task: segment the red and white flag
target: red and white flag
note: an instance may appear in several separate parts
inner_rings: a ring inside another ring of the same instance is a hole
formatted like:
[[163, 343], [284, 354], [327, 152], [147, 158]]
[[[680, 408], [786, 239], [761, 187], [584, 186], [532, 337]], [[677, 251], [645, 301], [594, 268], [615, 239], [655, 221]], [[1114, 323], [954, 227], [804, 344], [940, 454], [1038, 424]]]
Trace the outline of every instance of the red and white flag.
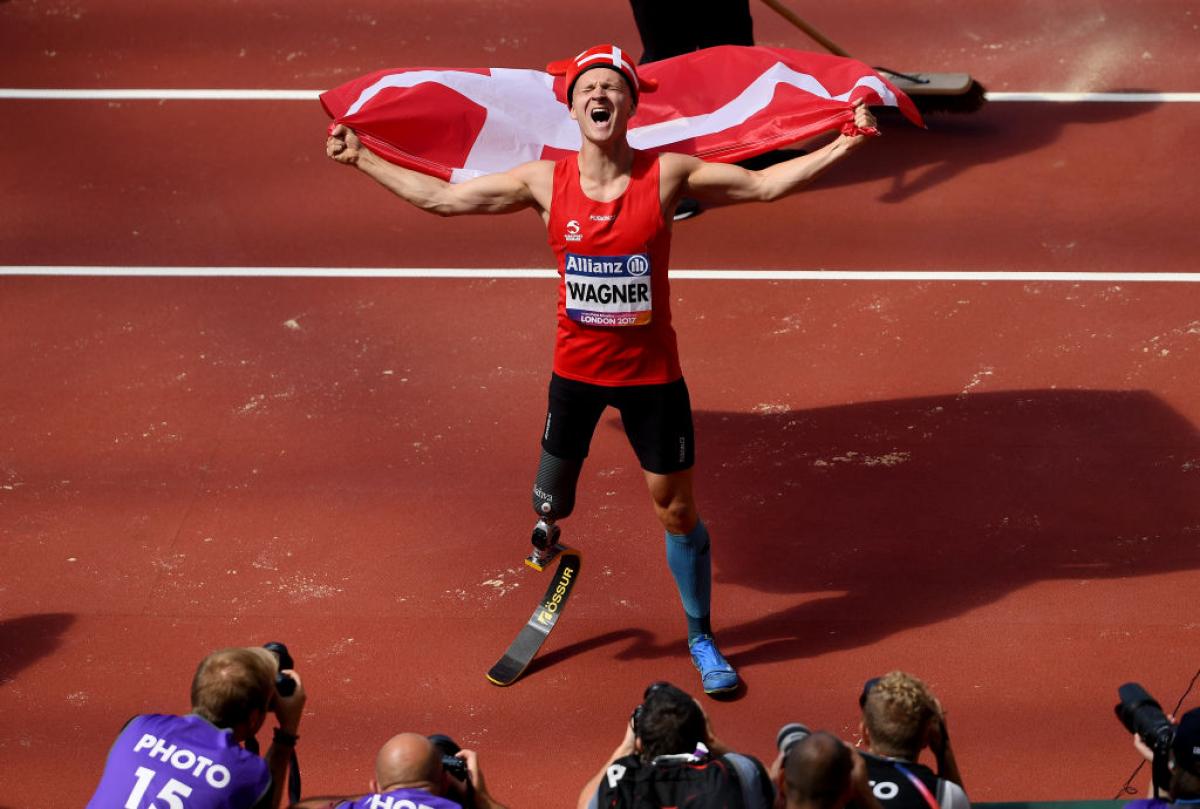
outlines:
[[[835, 56], [768, 47], [719, 46], [638, 67], [639, 75], [657, 80], [658, 91], [642, 95], [628, 131], [628, 140], [635, 149], [682, 152], [718, 162], [735, 162], [853, 123], [853, 105], [860, 97], [873, 106], [896, 106], [913, 124], [924, 125], [911, 99], [862, 62]], [[509, 169], [533, 159], [555, 159], [580, 148], [580, 131], [563, 101], [563, 79], [536, 70], [411, 68], [381, 71], [364, 76], [321, 94], [320, 101], [332, 119], [353, 129], [368, 148], [391, 162], [454, 182]]]

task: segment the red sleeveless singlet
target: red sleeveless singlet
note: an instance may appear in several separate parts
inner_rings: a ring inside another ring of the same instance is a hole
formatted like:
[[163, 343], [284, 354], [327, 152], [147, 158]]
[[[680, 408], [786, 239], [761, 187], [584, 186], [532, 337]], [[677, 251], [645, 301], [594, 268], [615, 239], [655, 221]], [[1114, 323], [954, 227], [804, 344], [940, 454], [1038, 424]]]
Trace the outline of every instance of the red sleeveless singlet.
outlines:
[[547, 238], [556, 256], [560, 278], [558, 297], [558, 324], [553, 368], [558, 376], [599, 385], [620, 386], [667, 383], [681, 378], [676, 338], [671, 322], [668, 268], [671, 233], [670, 223], [663, 217], [659, 187], [659, 162], [656, 153], [635, 152], [629, 185], [621, 196], [609, 202], [596, 202], [585, 195], [580, 185], [578, 162], [574, 154], [555, 162], [553, 192]]

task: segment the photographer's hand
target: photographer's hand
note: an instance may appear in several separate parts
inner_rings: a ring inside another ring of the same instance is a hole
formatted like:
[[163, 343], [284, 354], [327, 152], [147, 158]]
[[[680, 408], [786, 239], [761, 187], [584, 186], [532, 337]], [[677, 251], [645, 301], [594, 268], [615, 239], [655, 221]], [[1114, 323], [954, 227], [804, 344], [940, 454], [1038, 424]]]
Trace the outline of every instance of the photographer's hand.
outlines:
[[945, 713], [939, 701], [934, 701], [935, 712], [928, 725], [926, 742], [936, 759], [938, 776], [952, 782], [965, 789], [961, 775], [950, 742]]
[[624, 737], [621, 743], [614, 752], [610, 760], [615, 760], [626, 755], [630, 755], [636, 752], [637, 744], [636, 734], [632, 722], [626, 724]]
[[[1148, 746], [1141, 737], [1139, 733], [1135, 732], [1132, 735], [1134, 747], [1145, 760], [1147, 762], [1153, 764], [1154, 758], [1154, 754], [1153, 749]], [[1147, 790], [1146, 797], [1153, 800], [1159, 797], [1159, 792], [1156, 787], [1153, 776], [1152, 775]]]
[[783, 770], [785, 759], [785, 754], [780, 750], [768, 769], [768, 776], [772, 783], [776, 783], [780, 781], [780, 776]]
[[1148, 762], [1153, 762], [1154, 756], [1153, 750], [1144, 742], [1139, 733], [1132, 733], [1134, 747], [1142, 756]]
[[271, 708], [277, 718], [279, 725], [265, 757], [272, 777], [272, 790], [271, 807], [279, 807], [286, 792], [288, 771], [295, 749], [295, 743], [307, 695], [301, 680], [294, 670], [286, 670], [280, 673], [288, 675], [295, 681], [295, 690], [291, 696], [285, 697], [276, 692]]
[[731, 752], [730, 748], [721, 741], [715, 734], [709, 717], [698, 700], [693, 700], [699, 708], [705, 720], [705, 745], [712, 756], [719, 757]]
[[474, 750], [464, 749], [455, 755], [466, 763], [470, 783], [474, 792], [475, 809], [506, 809], [503, 805], [494, 799], [487, 790], [485, 779], [479, 764], [477, 754]]
[[295, 683], [295, 690], [291, 696], [285, 697], [277, 693], [273, 706], [273, 710], [279, 723], [280, 729], [293, 735], [297, 735], [307, 697], [304, 687], [299, 677], [294, 670], [285, 670], [280, 673], [289, 676]]

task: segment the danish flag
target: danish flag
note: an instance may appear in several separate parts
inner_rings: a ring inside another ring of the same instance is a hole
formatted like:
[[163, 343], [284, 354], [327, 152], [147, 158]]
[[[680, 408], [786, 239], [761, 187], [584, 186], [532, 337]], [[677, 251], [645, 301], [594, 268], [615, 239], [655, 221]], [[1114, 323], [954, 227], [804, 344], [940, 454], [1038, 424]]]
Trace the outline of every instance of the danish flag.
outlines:
[[[718, 162], [734, 162], [853, 124], [855, 102], [862, 98], [868, 105], [897, 107], [913, 124], [924, 126], [911, 99], [862, 62], [830, 55], [767, 47], [719, 46], [638, 67], [643, 83], [657, 82], [658, 91], [641, 96], [628, 130], [628, 141], [636, 149], [681, 152]], [[364, 76], [321, 94], [321, 103], [334, 122], [352, 128], [368, 148], [391, 162], [454, 182], [510, 169], [529, 160], [554, 159], [580, 149], [580, 131], [563, 102], [565, 78], [534, 70], [494, 68], [486, 69], [409, 68], [381, 71]]]

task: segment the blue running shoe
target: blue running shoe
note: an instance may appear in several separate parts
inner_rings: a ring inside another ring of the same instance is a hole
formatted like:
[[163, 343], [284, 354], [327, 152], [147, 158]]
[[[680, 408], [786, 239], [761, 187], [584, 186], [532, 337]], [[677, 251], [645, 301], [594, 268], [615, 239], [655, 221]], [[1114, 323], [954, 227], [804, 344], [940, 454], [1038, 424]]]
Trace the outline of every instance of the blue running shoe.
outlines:
[[736, 671], [719, 652], [711, 635], [700, 635], [689, 642], [689, 649], [694, 664], [701, 676], [704, 692], [709, 695], [731, 692], [739, 686], [739, 679]]

